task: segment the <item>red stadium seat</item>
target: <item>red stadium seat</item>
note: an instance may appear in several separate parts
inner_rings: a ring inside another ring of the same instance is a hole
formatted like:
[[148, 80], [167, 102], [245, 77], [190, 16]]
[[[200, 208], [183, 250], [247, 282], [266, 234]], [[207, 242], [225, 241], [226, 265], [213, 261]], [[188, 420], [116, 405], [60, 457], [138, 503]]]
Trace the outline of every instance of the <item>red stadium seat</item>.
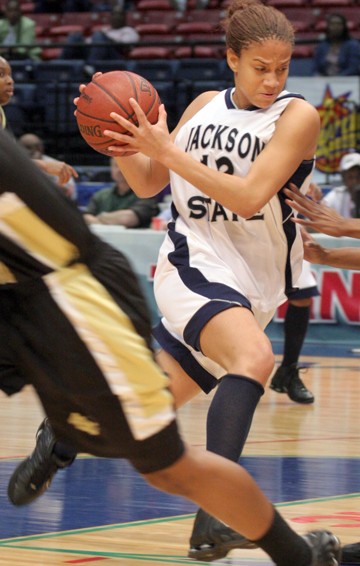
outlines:
[[281, 9], [285, 7], [300, 7], [304, 8], [305, 6], [310, 4], [310, 2], [305, 0], [268, 0], [268, 5], [274, 6], [276, 8]]
[[64, 37], [66, 38], [69, 34], [77, 32], [84, 34], [85, 30], [84, 26], [76, 24], [69, 24], [65, 25], [62, 25], [54, 26], [49, 29], [49, 36], [58, 39], [59, 37], [63, 38]]
[[170, 59], [173, 55], [173, 48], [165, 46], [138, 46], [140, 47], [135, 47], [131, 49], [128, 55], [128, 59]]
[[173, 7], [169, 1], [170, 0], [140, 0], [137, 4], [136, 9], [141, 11], [142, 10], [173, 10]]
[[176, 24], [156, 23], [141, 23], [135, 26], [138, 33], [142, 36], [146, 35], [147, 36], [160, 36], [169, 35]]

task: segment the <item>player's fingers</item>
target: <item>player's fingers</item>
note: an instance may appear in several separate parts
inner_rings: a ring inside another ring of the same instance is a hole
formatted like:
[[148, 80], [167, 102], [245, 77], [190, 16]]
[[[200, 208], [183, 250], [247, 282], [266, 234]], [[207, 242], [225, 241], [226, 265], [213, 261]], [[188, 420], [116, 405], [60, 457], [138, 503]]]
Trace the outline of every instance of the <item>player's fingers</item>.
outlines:
[[116, 122], [124, 128], [124, 130], [134, 133], [136, 132], [137, 128], [137, 126], [132, 122], [128, 120], [119, 114], [115, 112], [110, 112], [110, 117]]
[[145, 114], [140, 106], [135, 99], [131, 97], [130, 99], [129, 97], [129, 102], [130, 104], [134, 110], [136, 115], [139, 122], [140, 123], [147, 121], [147, 118]]

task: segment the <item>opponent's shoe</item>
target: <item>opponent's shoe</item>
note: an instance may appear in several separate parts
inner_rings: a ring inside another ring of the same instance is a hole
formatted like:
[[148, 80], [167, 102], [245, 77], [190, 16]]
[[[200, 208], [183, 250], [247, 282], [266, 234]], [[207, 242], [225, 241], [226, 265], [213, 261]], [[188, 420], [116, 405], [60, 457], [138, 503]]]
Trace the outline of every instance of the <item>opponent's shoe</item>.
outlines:
[[213, 517], [209, 515], [201, 509], [199, 509], [196, 516], [190, 541], [190, 547], [188, 553], [188, 557], [200, 561], [212, 561], [220, 559], [226, 556], [231, 550], [240, 548], [244, 549], [257, 548], [255, 544]]
[[319, 530], [307, 533], [303, 537], [310, 547], [312, 552], [312, 561], [308, 566], [339, 566], [341, 559], [341, 547], [339, 539], [335, 535], [328, 531], [323, 531]]
[[290, 399], [295, 402], [302, 404], [309, 404], [314, 402], [314, 396], [311, 391], [308, 390], [299, 376], [299, 370], [303, 368], [296, 367], [296, 363], [288, 367], [282, 366], [279, 367], [273, 377], [270, 384], [270, 388], [279, 393], [287, 393]]
[[65, 460], [61, 459], [55, 455], [53, 451], [56, 441], [56, 439], [48, 418], [45, 418], [38, 429], [36, 436], [36, 445], [32, 454], [19, 464], [11, 476], [8, 486], [8, 496], [10, 500], [14, 505], [19, 506], [30, 503], [43, 494], [49, 487], [56, 472], [60, 469], [68, 467], [74, 461], [75, 457]]
[[359, 542], [351, 544], [345, 545], [344, 545], [342, 549], [342, 554], [341, 565], [355, 564], [356, 565], [360, 566], [360, 542]]

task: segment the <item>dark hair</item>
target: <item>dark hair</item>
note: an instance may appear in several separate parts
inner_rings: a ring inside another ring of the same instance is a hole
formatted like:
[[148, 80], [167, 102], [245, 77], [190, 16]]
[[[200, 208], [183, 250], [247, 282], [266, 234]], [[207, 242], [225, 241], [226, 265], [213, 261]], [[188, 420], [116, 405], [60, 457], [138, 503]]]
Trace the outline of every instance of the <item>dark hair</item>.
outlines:
[[328, 35], [328, 27], [330, 20], [334, 19], [335, 18], [340, 19], [343, 25], [343, 32], [340, 38], [343, 41], [350, 39], [350, 33], [347, 20], [343, 14], [337, 13], [331, 13], [326, 16], [326, 35]]
[[228, 8], [226, 18], [220, 23], [225, 32], [227, 47], [232, 49], [235, 53], [239, 55], [242, 49], [248, 48], [251, 43], [261, 43], [268, 39], [277, 39], [289, 43], [293, 48], [295, 41], [295, 34], [293, 26], [283, 13], [273, 7], [264, 5], [259, 0], [234, 0]]

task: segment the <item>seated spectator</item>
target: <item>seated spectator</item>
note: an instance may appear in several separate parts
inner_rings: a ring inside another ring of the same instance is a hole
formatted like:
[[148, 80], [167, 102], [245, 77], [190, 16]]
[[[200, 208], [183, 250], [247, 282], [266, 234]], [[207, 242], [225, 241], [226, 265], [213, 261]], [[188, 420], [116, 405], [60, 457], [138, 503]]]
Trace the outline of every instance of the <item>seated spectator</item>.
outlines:
[[341, 14], [332, 13], [327, 18], [327, 25], [324, 39], [317, 45], [314, 52], [313, 69], [313, 75], [330, 76], [350, 76], [360, 74], [360, 43], [355, 39], [351, 38], [346, 18]]
[[90, 224], [122, 225], [127, 228], [149, 228], [152, 218], [158, 214], [159, 210], [156, 197], [152, 198], [140, 198], [132, 191], [117, 164], [115, 159], [111, 159], [111, 176], [114, 182], [113, 187], [101, 189], [94, 194], [86, 208], [84, 215], [85, 220]]
[[346, 218], [356, 217], [360, 219], [360, 153], [348, 153], [342, 157], [339, 166], [339, 170], [341, 174], [343, 182], [343, 185], [336, 187], [326, 194], [322, 200], [323, 203], [329, 207], [334, 209], [340, 214]]
[[0, 55], [10, 60], [21, 59], [25, 59], [40, 60], [41, 50], [39, 47], [24, 47], [27, 45], [36, 45], [36, 25], [35, 21], [21, 14], [21, 3], [17, 0], [6, 0], [4, 8], [4, 17], [0, 21]]
[[[30, 133], [26, 133], [19, 138], [19, 144], [26, 149], [29, 155], [32, 159], [37, 161], [41, 168], [41, 162], [46, 163], [46, 168], [45, 170], [54, 181], [58, 184], [58, 174], [52, 174], [51, 165], [55, 165], [59, 164], [59, 161], [49, 156], [44, 153], [44, 143], [37, 135]], [[72, 200], [76, 200], [77, 195], [76, 192], [76, 184], [74, 178], [72, 177], [64, 184], [60, 184], [60, 186], [66, 196]]]
[[115, 5], [111, 12], [110, 25], [105, 27], [101, 30], [94, 32], [90, 39], [85, 39], [81, 33], [76, 32], [69, 35], [66, 45], [60, 55], [60, 59], [84, 59], [91, 65], [95, 64], [97, 60], [117, 60], [126, 57], [130, 44], [137, 43], [140, 37], [135, 28], [126, 25], [125, 14], [121, 6]]

